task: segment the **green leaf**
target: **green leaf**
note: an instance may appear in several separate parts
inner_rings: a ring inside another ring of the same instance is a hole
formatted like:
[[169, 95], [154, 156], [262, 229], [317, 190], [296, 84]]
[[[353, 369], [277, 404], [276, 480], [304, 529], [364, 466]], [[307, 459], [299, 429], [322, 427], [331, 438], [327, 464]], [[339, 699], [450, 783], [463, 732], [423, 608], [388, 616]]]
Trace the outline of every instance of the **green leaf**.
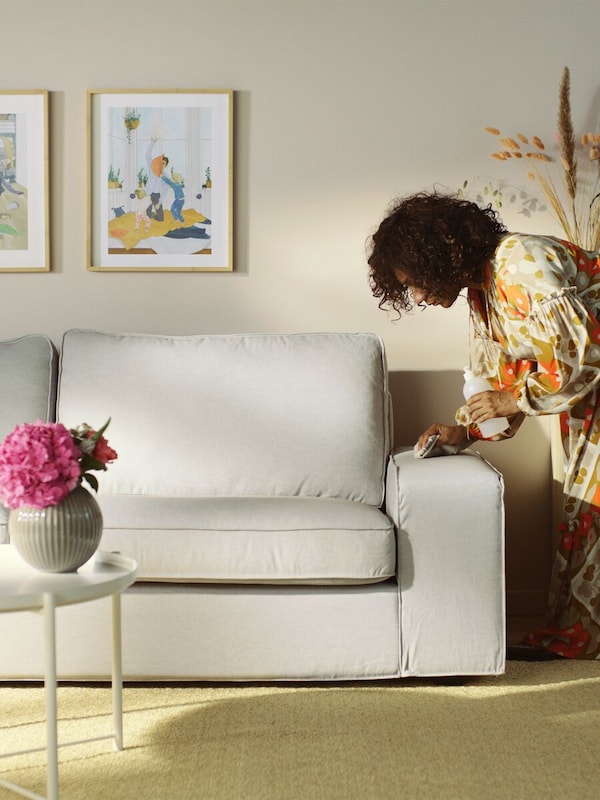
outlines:
[[86, 480], [90, 487], [97, 493], [99, 485], [95, 476], [90, 473], [83, 473], [82, 478]]
[[100, 461], [89, 454], [85, 454], [80, 462], [83, 470], [86, 472], [91, 469], [96, 470], [106, 470], [106, 465], [101, 461]]
[[105, 424], [91, 437], [90, 437], [93, 442], [94, 442], [98, 441], [105, 431], [109, 425], [111, 421], [111, 418], [109, 417]]

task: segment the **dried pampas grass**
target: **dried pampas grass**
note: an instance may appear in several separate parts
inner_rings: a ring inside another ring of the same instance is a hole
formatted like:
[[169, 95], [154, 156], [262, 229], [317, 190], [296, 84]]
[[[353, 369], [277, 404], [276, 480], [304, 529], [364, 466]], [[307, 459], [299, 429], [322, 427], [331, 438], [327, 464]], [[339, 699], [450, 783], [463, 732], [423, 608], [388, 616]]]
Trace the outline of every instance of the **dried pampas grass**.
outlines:
[[[528, 137], [519, 132], [515, 137], [503, 135], [497, 127], [488, 126], [483, 130], [497, 137], [502, 149], [490, 154], [495, 159], [501, 161], [525, 158], [532, 171], [527, 176], [538, 184], [567, 239], [577, 245], [590, 250], [600, 249], [600, 134], [585, 133], [580, 137], [581, 147], [588, 150], [587, 166], [583, 175], [578, 174], [577, 147], [572, 121], [570, 101], [570, 70], [565, 66], [559, 86], [558, 129], [557, 136], [560, 154], [558, 160], [547, 154], [545, 142], [537, 135]], [[531, 145], [533, 149], [523, 150], [522, 145]], [[560, 164], [557, 176], [555, 166]]]

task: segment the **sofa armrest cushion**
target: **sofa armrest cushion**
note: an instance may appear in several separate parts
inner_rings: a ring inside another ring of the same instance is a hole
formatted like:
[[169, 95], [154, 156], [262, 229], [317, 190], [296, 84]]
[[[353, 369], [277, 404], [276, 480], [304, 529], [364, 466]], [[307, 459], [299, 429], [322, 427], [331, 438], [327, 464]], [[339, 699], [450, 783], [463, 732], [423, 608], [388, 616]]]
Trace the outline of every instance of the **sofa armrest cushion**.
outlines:
[[504, 514], [502, 476], [478, 454], [467, 453], [431, 459], [415, 459], [411, 449], [393, 454], [388, 469], [386, 510], [397, 528], [398, 572], [401, 612], [401, 662], [404, 675], [415, 675], [500, 673], [504, 668], [505, 648]]

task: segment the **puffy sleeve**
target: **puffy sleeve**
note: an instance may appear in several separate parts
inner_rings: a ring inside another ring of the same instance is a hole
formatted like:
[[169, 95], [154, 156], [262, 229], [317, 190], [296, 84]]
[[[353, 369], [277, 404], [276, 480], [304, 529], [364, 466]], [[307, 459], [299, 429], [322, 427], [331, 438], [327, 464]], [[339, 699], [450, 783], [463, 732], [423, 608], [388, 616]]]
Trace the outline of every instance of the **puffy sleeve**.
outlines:
[[570, 244], [551, 237], [513, 235], [504, 240], [496, 255], [496, 267], [493, 303], [503, 332], [502, 347], [508, 355], [531, 360], [533, 366], [525, 378], [512, 386], [519, 408], [527, 415], [559, 413], [571, 408], [600, 381], [600, 326], [597, 319], [598, 291], [597, 283], [598, 255], [587, 253]]
[[575, 287], [564, 287], [534, 302], [530, 313], [522, 327], [523, 338], [529, 343], [533, 358], [537, 363], [537, 367], [516, 390], [517, 404], [526, 415], [558, 413], [569, 410], [600, 381], [600, 325], [595, 313], [580, 298]]
[[[490, 380], [492, 388], [513, 391], [521, 412], [527, 416], [566, 412], [575, 405], [600, 382], [600, 327], [597, 310], [600, 303], [600, 254], [587, 252], [554, 238], [512, 234], [503, 240], [490, 267], [490, 280], [483, 305], [476, 295], [470, 298], [472, 326], [472, 363], [479, 373]], [[469, 426], [471, 436], [480, 437], [479, 431], [470, 421], [464, 405], [456, 414], [457, 422]]]

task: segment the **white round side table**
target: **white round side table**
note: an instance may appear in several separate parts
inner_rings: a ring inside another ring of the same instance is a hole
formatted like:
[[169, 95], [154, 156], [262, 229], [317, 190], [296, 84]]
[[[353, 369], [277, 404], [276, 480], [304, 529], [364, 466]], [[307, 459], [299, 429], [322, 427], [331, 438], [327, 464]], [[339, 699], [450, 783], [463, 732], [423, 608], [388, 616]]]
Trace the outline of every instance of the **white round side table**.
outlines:
[[59, 800], [58, 767], [56, 639], [56, 624], [55, 609], [60, 606], [89, 601], [108, 596], [112, 596], [112, 676], [113, 734], [60, 744], [75, 744], [102, 739], [112, 739], [115, 749], [121, 750], [123, 745], [121, 618], [121, 592], [134, 582], [137, 569], [136, 562], [119, 554], [100, 551], [76, 572], [57, 574], [43, 573], [28, 565], [11, 545], [3, 543], [0, 547], [0, 612], [37, 611], [43, 614], [45, 635], [45, 670], [44, 681], [46, 705], [46, 746], [24, 751], [0, 754], [4, 757], [47, 749], [47, 799], [18, 785], [0, 778], [0, 785], [34, 800]]

